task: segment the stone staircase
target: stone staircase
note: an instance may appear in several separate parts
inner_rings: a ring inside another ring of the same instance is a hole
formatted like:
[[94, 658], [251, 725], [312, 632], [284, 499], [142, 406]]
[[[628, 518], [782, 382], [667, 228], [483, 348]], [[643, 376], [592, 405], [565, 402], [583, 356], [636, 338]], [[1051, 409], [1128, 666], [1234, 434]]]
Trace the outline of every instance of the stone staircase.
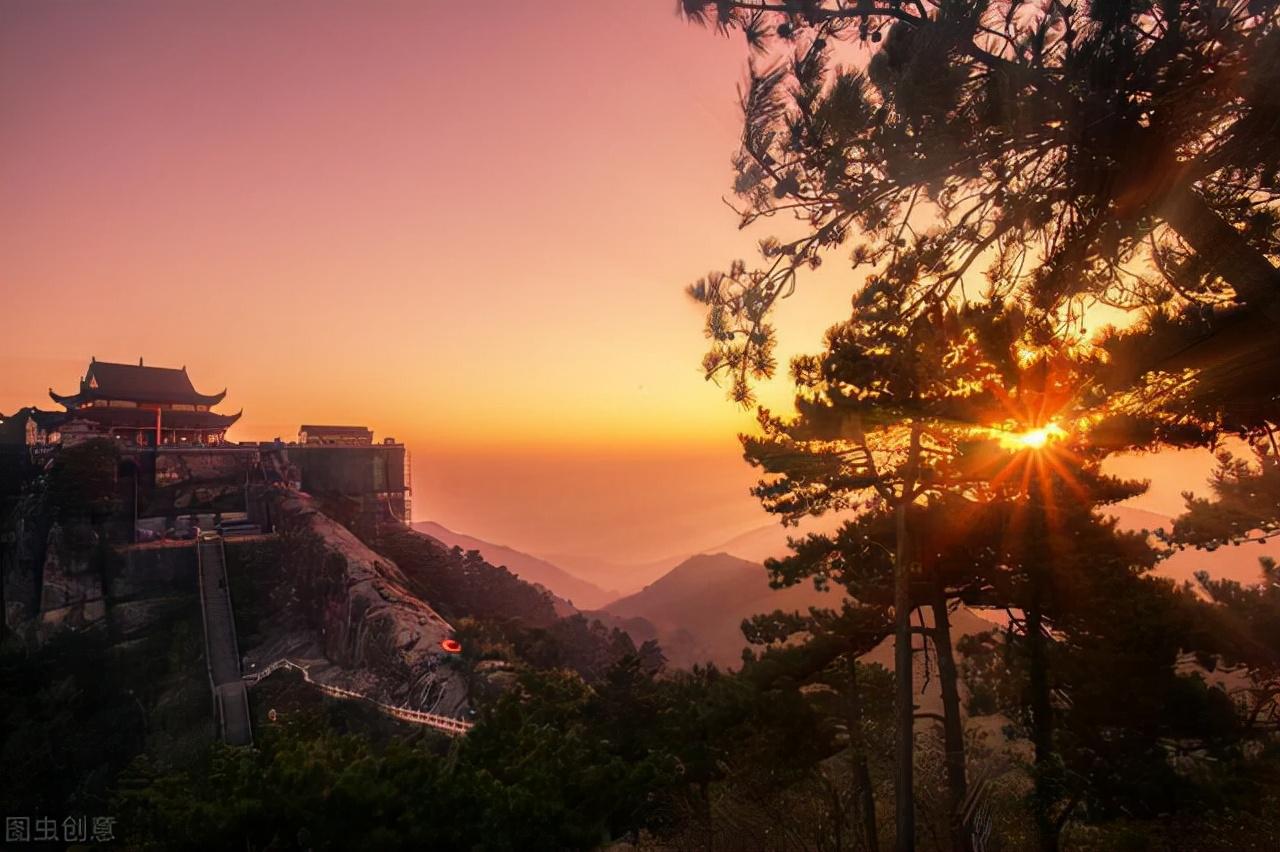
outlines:
[[202, 532], [197, 542], [198, 577], [206, 651], [206, 662], [213, 698], [215, 715], [221, 739], [229, 745], [252, 745], [252, 734], [246, 687], [241, 677], [240, 657], [230, 594], [228, 586], [223, 539], [218, 533]]

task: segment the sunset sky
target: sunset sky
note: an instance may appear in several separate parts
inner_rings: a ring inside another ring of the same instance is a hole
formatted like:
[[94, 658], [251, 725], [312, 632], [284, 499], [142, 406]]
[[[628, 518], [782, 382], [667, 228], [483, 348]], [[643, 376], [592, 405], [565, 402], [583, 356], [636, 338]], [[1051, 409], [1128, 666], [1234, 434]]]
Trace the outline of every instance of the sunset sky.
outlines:
[[[768, 520], [745, 491], [752, 479], [733, 435], [751, 422], [700, 376], [701, 315], [681, 287], [710, 268], [749, 254], [763, 230], [741, 233], [724, 203], [739, 123], [735, 89], [744, 72], [744, 47], [678, 21], [669, 2], [273, 3], [0, 2], [0, 411], [49, 402], [46, 389], [72, 390], [90, 357], [187, 367], [200, 391], [230, 389], [223, 410], [245, 409], [232, 439], [291, 438], [301, 422], [359, 422], [408, 442], [415, 458], [415, 516], [531, 551], [590, 553], [633, 562], [710, 546]], [[822, 329], [843, 314], [860, 277], [831, 263], [786, 304], [779, 318], [782, 358], [819, 347]], [[1204, 464], [1161, 464], [1147, 507], [1171, 513]], [[788, 396], [781, 381], [764, 394], [775, 405]], [[1149, 459], [1126, 467], [1151, 476]]]

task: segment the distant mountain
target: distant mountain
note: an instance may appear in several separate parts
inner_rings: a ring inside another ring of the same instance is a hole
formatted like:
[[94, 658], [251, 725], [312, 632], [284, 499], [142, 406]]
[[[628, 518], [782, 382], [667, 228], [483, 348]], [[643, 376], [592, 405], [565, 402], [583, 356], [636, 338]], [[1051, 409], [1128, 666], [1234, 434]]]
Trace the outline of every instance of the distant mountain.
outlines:
[[[505, 566], [525, 580], [541, 585], [589, 616], [626, 630], [637, 643], [656, 638], [674, 668], [710, 661], [725, 667], [737, 667], [746, 644], [740, 629], [743, 618], [777, 609], [805, 611], [810, 605], [837, 607], [840, 599], [833, 593], [820, 593], [807, 584], [783, 590], [771, 590], [762, 561], [788, 553], [787, 539], [836, 526], [840, 519], [828, 519], [825, 527], [785, 528], [777, 524], [764, 525], [731, 538], [708, 553], [630, 564], [581, 555], [535, 556], [458, 533], [431, 522], [413, 525], [450, 546], [479, 551], [489, 562]], [[1269, 555], [1280, 560], [1280, 541], [1206, 551], [1184, 550], [1161, 563], [1154, 573], [1180, 582], [1193, 579], [1194, 572], [1204, 569], [1214, 576], [1253, 584], [1261, 578], [1257, 557]], [[1169, 529], [1173, 521], [1166, 515], [1120, 505], [1107, 510], [1125, 530]], [[954, 617], [957, 636], [982, 627], [982, 617], [962, 608]], [[867, 658], [878, 662], [885, 649], [876, 649]], [[629, 591], [623, 598], [601, 586]]]
[[[641, 563], [627, 563], [590, 555], [552, 553], [540, 554], [542, 558], [576, 574], [599, 584], [619, 589], [622, 594], [633, 593], [661, 578], [693, 554], [685, 553]], [[752, 562], [763, 563], [766, 558], [788, 555], [787, 537], [801, 537], [811, 531], [833, 531], [843, 519], [837, 516], [818, 519], [808, 519], [798, 527], [784, 527], [778, 523], [767, 524], [747, 531], [713, 546], [699, 549], [698, 554], [727, 554]]]
[[809, 606], [839, 607], [840, 597], [833, 593], [817, 591], [808, 583], [782, 591], [769, 588], [767, 573], [761, 565], [723, 553], [691, 557], [639, 592], [609, 604], [604, 611], [622, 619], [642, 618], [657, 628], [659, 641], [671, 665], [679, 667], [710, 661], [722, 666], [738, 666], [746, 642], [739, 627], [745, 618], [777, 609], [806, 611]]
[[[1219, 548], [1213, 551], [1189, 549], [1176, 553], [1157, 566], [1155, 573], [1179, 582], [1193, 579], [1195, 571], [1206, 570], [1215, 578], [1230, 579], [1245, 583], [1258, 583], [1261, 579], [1258, 557], [1270, 556], [1280, 561], [1280, 539], [1260, 544], [1251, 544]], [[742, 534], [713, 548], [707, 552], [723, 552], [750, 561], [763, 563], [766, 558], [787, 555], [787, 537], [801, 537], [811, 531], [826, 532], [834, 530], [841, 519], [823, 519], [824, 526], [803, 525], [799, 528], [785, 528], [777, 524], [766, 525]], [[1171, 530], [1172, 517], [1130, 506], [1105, 507], [1104, 512], [1116, 518], [1122, 530]]]
[[[1260, 545], [1252, 544], [1219, 548], [1213, 551], [1188, 549], [1175, 554], [1158, 565], [1154, 574], [1180, 582], [1194, 579], [1195, 571], [1206, 570], [1215, 578], [1235, 580], [1247, 584], [1260, 582], [1262, 576], [1257, 557], [1270, 556], [1280, 561], [1280, 539]], [[829, 531], [835, 527], [829, 522], [825, 528], [784, 528], [777, 524], [764, 526], [747, 532], [716, 547], [714, 551], [722, 551], [747, 560], [761, 562], [770, 557], [789, 553], [786, 542], [788, 537], [800, 537], [810, 531]], [[1130, 506], [1104, 507], [1104, 513], [1116, 518], [1121, 529], [1137, 531], [1141, 530], [1172, 529], [1172, 520], [1169, 516]]]
[[708, 552], [724, 552], [740, 558], [759, 563], [763, 563], [766, 559], [784, 556], [790, 553], [787, 543], [789, 537], [803, 537], [810, 529], [784, 527], [780, 524], [775, 523], [762, 526], [739, 535], [713, 548]]
[[752, 562], [763, 563], [766, 559], [790, 555], [788, 540], [794, 538], [801, 539], [812, 533], [833, 533], [850, 517], [844, 513], [834, 513], [815, 518], [803, 518], [798, 525], [785, 527], [779, 522], [768, 523], [742, 533], [713, 547], [704, 549], [704, 553], [726, 553]]
[[418, 522], [413, 524], [413, 529], [431, 536], [450, 547], [458, 546], [465, 550], [476, 550], [491, 564], [505, 567], [525, 581], [538, 584], [571, 603], [579, 610], [596, 609], [617, 598], [620, 592], [606, 590], [586, 580], [580, 578], [547, 561], [509, 547], [495, 544], [453, 531], [435, 522]]
[[[1159, 564], [1154, 571], [1156, 575], [1170, 578], [1178, 582], [1193, 581], [1195, 572], [1204, 570], [1217, 579], [1231, 579], [1248, 585], [1261, 582], [1262, 574], [1258, 561], [1258, 557], [1267, 556], [1280, 560], [1280, 541], [1271, 540], [1263, 544], [1250, 544], [1222, 547], [1212, 551], [1188, 549], [1176, 553]], [[1126, 506], [1107, 507], [1106, 512], [1117, 519], [1120, 528], [1134, 531], [1163, 529], [1167, 531], [1172, 528], [1172, 519], [1165, 515]]]
[[642, 563], [626, 563], [590, 555], [555, 553], [539, 554], [541, 559], [559, 566], [580, 577], [587, 578], [598, 585], [618, 589], [618, 597], [637, 591], [665, 574], [687, 557], [688, 553]]
[[[621, 619], [644, 619], [658, 631], [658, 639], [672, 666], [683, 667], [709, 660], [725, 667], [738, 665], [745, 642], [739, 626], [744, 618], [776, 609], [805, 611], [810, 605], [837, 607], [840, 599], [832, 593], [820, 593], [807, 584], [783, 590], [772, 590], [760, 560], [787, 553], [786, 538], [800, 534], [773, 524], [750, 531], [726, 542], [718, 553], [690, 557], [637, 592], [607, 605], [603, 611]], [[1257, 558], [1268, 554], [1280, 560], [1280, 541], [1261, 546], [1253, 544], [1208, 551], [1188, 550], [1178, 552], [1157, 566], [1156, 574], [1179, 582], [1192, 579], [1195, 572], [1204, 569], [1214, 576], [1253, 584], [1261, 578]], [[1171, 518], [1144, 510], [1120, 506], [1108, 509], [1122, 529], [1139, 530], [1170, 529]], [[961, 608], [953, 616], [956, 637], [991, 625], [980, 614]], [[868, 660], [891, 663], [882, 647], [868, 655]]]

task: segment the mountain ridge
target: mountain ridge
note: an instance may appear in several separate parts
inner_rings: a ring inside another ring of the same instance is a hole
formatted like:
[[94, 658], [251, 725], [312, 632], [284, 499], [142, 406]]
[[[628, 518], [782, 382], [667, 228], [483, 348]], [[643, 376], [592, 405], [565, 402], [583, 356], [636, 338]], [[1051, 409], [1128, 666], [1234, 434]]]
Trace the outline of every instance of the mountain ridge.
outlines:
[[776, 590], [769, 586], [767, 573], [760, 564], [724, 552], [691, 556], [639, 591], [609, 604], [604, 611], [620, 619], [642, 618], [658, 630], [658, 640], [672, 665], [685, 667], [709, 661], [725, 667], [736, 666], [747, 643], [741, 632], [741, 622], [750, 616], [776, 610], [805, 611], [811, 606], [834, 608], [840, 606], [841, 596], [832, 592], [817, 591], [810, 582]]
[[434, 521], [419, 521], [412, 525], [413, 529], [436, 539], [449, 547], [457, 546], [465, 551], [476, 550], [491, 564], [505, 567], [520, 578], [543, 587], [579, 610], [597, 609], [620, 596], [618, 591], [605, 589], [548, 561], [506, 545], [495, 544], [463, 533], [458, 533]]
[[[739, 625], [746, 617], [779, 609], [805, 611], [810, 606], [839, 607], [839, 594], [818, 591], [808, 582], [784, 589], [771, 589], [762, 561], [787, 554], [787, 538], [801, 536], [812, 530], [763, 525], [732, 537], [719, 546], [700, 553], [629, 565], [590, 557], [561, 556], [579, 570], [605, 564], [625, 593], [610, 592], [576, 575], [550, 560], [452, 531], [427, 521], [413, 526], [448, 544], [479, 551], [489, 561], [507, 566], [514, 574], [543, 586], [584, 615], [627, 630], [637, 643], [657, 638], [671, 665], [679, 668], [709, 662], [725, 667], [737, 667], [746, 644]], [[1192, 581], [1197, 570], [1246, 583], [1257, 582], [1261, 573], [1253, 556], [1280, 555], [1280, 541], [1254, 551], [1230, 546], [1211, 551], [1189, 549], [1176, 552], [1157, 565], [1153, 574], [1179, 582]], [[1172, 527], [1171, 517], [1136, 507], [1114, 506], [1107, 511], [1123, 529], [1137, 531]], [[590, 587], [585, 595], [578, 588], [575, 583]]]

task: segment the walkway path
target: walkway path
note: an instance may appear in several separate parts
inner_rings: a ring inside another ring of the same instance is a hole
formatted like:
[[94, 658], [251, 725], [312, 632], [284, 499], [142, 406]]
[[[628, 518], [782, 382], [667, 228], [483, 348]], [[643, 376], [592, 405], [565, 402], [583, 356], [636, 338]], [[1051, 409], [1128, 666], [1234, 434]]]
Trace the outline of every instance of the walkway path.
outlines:
[[241, 678], [240, 661], [230, 594], [228, 588], [223, 540], [217, 533], [202, 533], [197, 543], [198, 573], [206, 649], [206, 660], [220, 734], [224, 742], [233, 745], [252, 745], [251, 725], [246, 689]]
[[386, 704], [356, 692], [313, 680], [306, 665], [299, 664], [287, 659], [279, 659], [259, 671], [245, 676], [244, 681], [252, 686], [281, 668], [291, 669], [301, 673], [305, 681], [325, 693], [334, 697], [360, 700], [368, 702], [384, 713], [407, 722], [428, 726], [452, 736], [464, 735], [473, 727], [473, 723], [452, 717]]

